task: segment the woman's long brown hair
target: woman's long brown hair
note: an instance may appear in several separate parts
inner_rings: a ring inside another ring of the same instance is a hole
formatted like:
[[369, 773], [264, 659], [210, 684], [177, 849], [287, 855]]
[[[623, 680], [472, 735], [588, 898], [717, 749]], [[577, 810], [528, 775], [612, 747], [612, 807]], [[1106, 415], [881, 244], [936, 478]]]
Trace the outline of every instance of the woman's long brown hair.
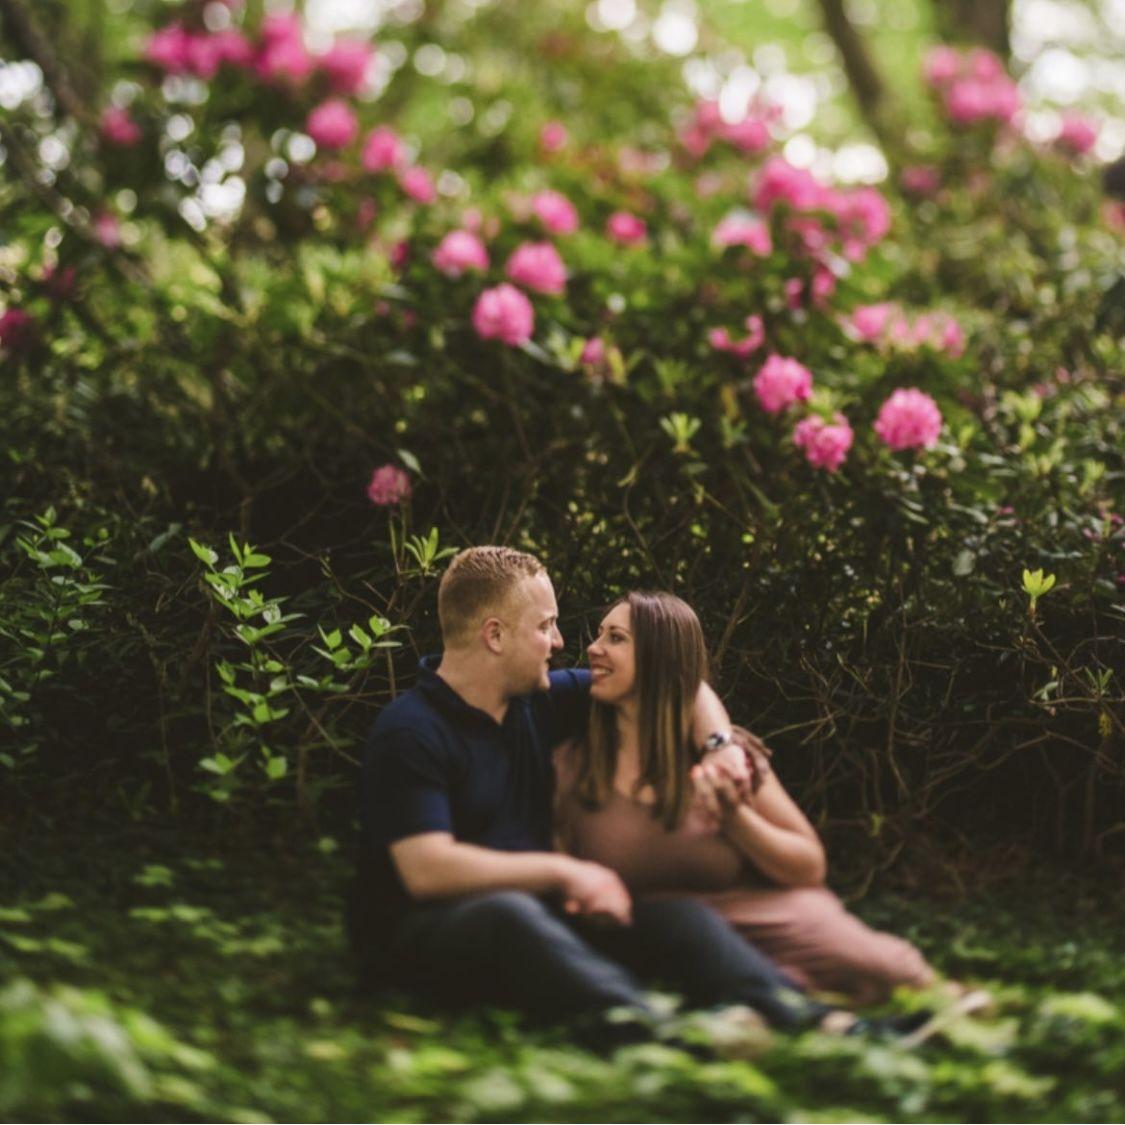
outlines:
[[[610, 607], [629, 605], [635, 660], [635, 690], [638, 701], [638, 731], [641, 765], [638, 787], [651, 785], [655, 794], [654, 816], [662, 819], [666, 828], [673, 829], [682, 821], [692, 795], [689, 774], [693, 758], [690, 736], [694, 703], [700, 686], [707, 676], [708, 659], [701, 626], [695, 613], [682, 599], [666, 592], [631, 592]], [[592, 700], [586, 739], [580, 751], [576, 790], [578, 798], [590, 807], [602, 807], [612, 794], [617, 764], [617, 732], [615, 707]]]

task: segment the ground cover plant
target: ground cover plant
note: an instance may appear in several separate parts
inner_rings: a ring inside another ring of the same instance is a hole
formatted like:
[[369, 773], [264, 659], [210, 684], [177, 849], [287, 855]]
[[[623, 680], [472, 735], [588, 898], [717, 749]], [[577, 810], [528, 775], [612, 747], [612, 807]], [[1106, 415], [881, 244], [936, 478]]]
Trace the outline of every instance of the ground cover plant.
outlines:
[[356, 998], [346, 968], [338, 900], [349, 869], [329, 847], [265, 848], [242, 858], [210, 839], [166, 839], [148, 855], [152, 839], [125, 831], [97, 858], [59, 851], [45, 859], [20, 855], [21, 892], [4, 911], [5, 986], [0, 993], [0, 1048], [6, 1063], [0, 1086], [0, 1114], [24, 1120], [175, 1120], [587, 1121], [923, 1120], [1110, 1121], [1123, 1113], [1120, 1072], [1125, 1059], [1120, 903], [1107, 902], [1103, 886], [1058, 870], [1027, 868], [1012, 876], [927, 900], [905, 886], [864, 899], [865, 916], [903, 928], [945, 972], [988, 984], [998, 1005], [988, 1019], [953, 1025], [947, 1042], [910, 1053], [886, 1045], [830, 1040], [816, 1034], [778, 1039], [765, 1054], [746, 1060], [702, 1061], [660, 1044], [624, 1049], [608, 1059], [579, 1049], [558, 1033], [528, 1030], [505, 1012], [452, 1018], [421, 1009], [402, 996]]
[[[1037, 87], [1039, 41], [1015, 4], [1011, 58], [973, 40], [941, 42], [946, 5], [877, 3], [877, 30], [852, 13], [882, 98], [852, 97], [850, 42], [818, 30], [831, 5], [520, 5], [450, 1], [372, 5], [364, 27], [333, 23], [332, 5], [188, 0], [0, 0], [0, 773], [6, 847], [0, 1035], [14, 1064], [0, 1094], [10, 1115], [291, 1117], [514, 1118], [655, 1116], [1118, 1117], [1122, 1019], [1113, 909], [1099, 919], [1099, 886], [1053, 874], [930, 903], [925, 871], [949, 884], [987, 855], [1042, 856], [1092, 879], [1118, 879], [1125, 842], [1122, 453], [1125, 209], [1103, 167], [1123, 146], [1111, 102], [1083, 112]], [[730, 710], [774, 747], [779, 771], [824, 833], [863, 909], [912, 935], [945, 968], [990, 980], [1001, 996], [998, 1017], [925, 1058], [801, 1040], [748, 1067], [708, 1066], [663, 1049], [606, 1063], [496, 1019], [450, 1024], [409, 1007], [349, 999], [334, 906], [352, 847], [355, 765], [370, 720], [437, 645], [435, 583], [452, 551], [499, 541], [540, 553], [555, 577], [572, 662], [605, 600], [634, 585], [672, 588], [698, 609]], [[1115, 41], [1111, 11], [1085, 5], [1091, 52]]]

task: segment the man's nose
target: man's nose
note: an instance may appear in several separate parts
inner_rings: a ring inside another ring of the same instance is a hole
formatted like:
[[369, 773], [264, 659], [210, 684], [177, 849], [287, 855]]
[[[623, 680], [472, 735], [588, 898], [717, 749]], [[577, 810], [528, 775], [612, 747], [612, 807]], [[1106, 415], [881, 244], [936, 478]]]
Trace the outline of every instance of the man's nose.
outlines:
[[564, 647], [564, 640], [560, 630], [556, 626], [553, 631], [552, 648], [556, 650], [560, 649]]

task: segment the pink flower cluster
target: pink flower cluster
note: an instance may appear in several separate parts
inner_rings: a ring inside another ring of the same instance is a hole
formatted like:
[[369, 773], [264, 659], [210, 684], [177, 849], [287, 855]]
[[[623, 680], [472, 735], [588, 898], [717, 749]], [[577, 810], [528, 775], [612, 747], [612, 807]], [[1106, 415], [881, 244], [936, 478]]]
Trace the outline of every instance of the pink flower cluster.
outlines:
[[895, 390], [883, 404], [874, 425], [875, 432], [890, 449], [897, 451], [912, 448], [930, 448], [937, 442], [943, 423], [941, 412], [933, 398], [916, 388], [900, 388]]
[[559, 235], [571, 234], [578, 229], [579, 219], [577, 211], [572, 202], [559, 192], [552, 190], [545, 190], [537, 193], [531, 199], [531, 210], [549, 233]]
[[625, 211], [617, 211], [610, 216], [606, 223], [606, 234], [612, 240], [622, 245], [637, 245], [644, 242], [647, 238], [647, 225], [644, 220], [637, 216]]
[[355, 139], [358, 133], [358, 121], [354, 112], [348, 104], [341, 99], [333, 98], [318, 105], [309, 113], [305, 126], [305, 131], [316, 144], [318, 148], [329, 151], [338, 151], [348, 147]]
[[535, 292], [551, 295], [561, 295], [565, 290], [567, 275], [565, 266], [554, 245], [548, 242], [524, 242], [514, 251], [507, 261], [505, 272], [511, 280]]
[[1022, 107], [1022, 99], [1017, 86], [1007, 74], [1001, 60], [991, 52], [978, 47], [965, 52], [943, 45], [934, 48], [927, 54], [923, 68], [926, 81], [938, 93], [947, 115], [954, 124], [966, 126], [982, 122], [1011, 124]]
[[35, 338], [35, 323], [33, 317], [25, 310], [11, 306], [0, 315], [0, 346], [12, 354], [27, 350], [33, 343]]
[[794, 403], [807, 401], [811, 397], [813, 377], [810, 371], [795, 359], [783, 357], [775, 353], [769, 356], [753, 380], [754, 391], [763, 410], [770, 414], [777, 414]]
[[151, 63], [170, 74], [187, 74], [207, 80], [214, 78], [221, 66], [248, 67], [254, 63], [255, 51], [249, 40], [238, 30], [228, 29], [214, 33], [190, 31], [177, 22], [155, 31], [146, 42], [144, 56]]
[[449, 277], [456, 278], [468, 270], [485, 271], [489, 266], [489, 258], [486, 248], [478, 236], [466, 230], [454, 230], [446, 234], [432, 255], [432, 262], [439, 271]]
[[120, 147], [132, 147], [138, 144], [142, 137], [141, 128], [134, 120], [127, 109], [119, 107], [108, 107], [103, 112], [99, 125], [100, 134], [107, 143]]
[[718, 101], [702, 100], [696, 104], [691, 118], [679, 134], [680, 143], [689, 155], [697, 159], [701, 158], [716, 141], [724, 141], [741, 152], [751, 154], [763, 152], [772, 142], [771, 126], [780, 118], [781, 107], [762, 103], [752, 103], [742, 118], [735, 122], [723, 121]]
[[486, 290], [477, 298], [472, 315], [472, 323], [478, 335], [483, 339], [496, 339], [511, 346], [518, 346], [530, 340], [534, 327], [534, 311], [530, 301], [520, 290], [507, 283]]
[[[779, 155], [767, 160], [757, 178], [752, 201], [759, 212], [766, 214], [778, 203], [785, 203], [795, 214], [789, 219], [789, 228], [798, 235], [808, 253], [816, 257], [824, 252], [835, 239], [840, 241], [844, 256], [853, 261], [861, 261], [869, 248], [883, 239], [891, 228], [890, 208], [884, 198], [875, 188], [863, 187], [847, 190], [834, 189], [820, 183], [808, 169], [796, 168]], [[835, 232], [824, 227], [814, 212], [826, 212], [835, 218]]]
[[872, 305], [856, 307], [846, 323], [851, 335], [861, 342], [885, 344], [908, 350], [923, 346], [945, 353], [952, 358], [959, 358], [964, 354], [966, 341], [964, 331], [958, 321], [949, 314], [941, 312], [919, 314], [912, 322], [903, 310], [895, 303], [885, 302]]
[[407, 152], [405, 143], [393, 129], [385, 126], [380, 126], [373, 129], [366, 138], [361, 155], [361, 162], [365, 170], [376, 173], [395, 169], [404, 166], [407, 161]]
[[728, 352], [743, 360], [762, 346], [765, 340], [764, 326], [761, 317], [754, 315], [746, 317], [745, 324], [748, 335], [740, 340], [734, 340], [728, 330], [722, 327], [712, 328], [708, 334], [709, 342], [715, 350]]
[[814, 468], [822, 468], [830, 472], [836, 472], [844, 462], [854, 441], [854, 432], [843, 414], [836, 412], [831, 423], [818, 415], [811, 415], [798, 422], [793, 433], [794, 444], [804, 451], [807, 460]]
[[179, 22], [171, 23], [153, 33], [146, 42], [144, 54], [148, 61], [170, 74], [188, 74], [210, 81], [224, 64], [251, 70], [262, 79], [300, 84], [316, 73], [322, 74], [329, 90], [346, 96], [362, 90], [373, 56], [370, 44], [348, 39], [337, 39], [323, 54], [313, 55], [306, 48], [300, 17], [290, 13], [273, 13], [264, 19], [258, 41], [254, 43], [239, 30], [230, 28], [214, 32], [188, 30]]
[[375, 469], [366, 491], [370, 501], [377, 506], [393, 506], [410, 497], [412, 492], [410, 480], [406, 472], [389, 462]]
[[1055, 138], [1055, 146], [1074, 155], [1083, 155], [1091, 150], [1097, 142], [1099, 131], [1098, 124], [1087, 116], [1073, 111], [1062, 114], [1059, 130]]
[[712, 235], [712, 243], [717, 247], [744, 246], [757, 256], [764, 257], [769, 256], [773, 249], [769, 227], [761, 221], [744, 214], [733, 214], [720, 221]]

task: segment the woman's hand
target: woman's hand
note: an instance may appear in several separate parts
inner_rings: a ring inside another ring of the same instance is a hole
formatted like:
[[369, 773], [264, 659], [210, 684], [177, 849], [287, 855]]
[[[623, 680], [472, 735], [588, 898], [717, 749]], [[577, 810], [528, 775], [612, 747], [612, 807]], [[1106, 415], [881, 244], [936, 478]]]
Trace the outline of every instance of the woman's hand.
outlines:
[[750, 786], [750, 781], [743, 762], [737, 762], [737, 767], [716, 752], [710, 755], [702, 762], [693, 767], [690, 774], [694, 786], [697, 799], [709, 817], [721, 824], [736, 810], [741, 806]]

